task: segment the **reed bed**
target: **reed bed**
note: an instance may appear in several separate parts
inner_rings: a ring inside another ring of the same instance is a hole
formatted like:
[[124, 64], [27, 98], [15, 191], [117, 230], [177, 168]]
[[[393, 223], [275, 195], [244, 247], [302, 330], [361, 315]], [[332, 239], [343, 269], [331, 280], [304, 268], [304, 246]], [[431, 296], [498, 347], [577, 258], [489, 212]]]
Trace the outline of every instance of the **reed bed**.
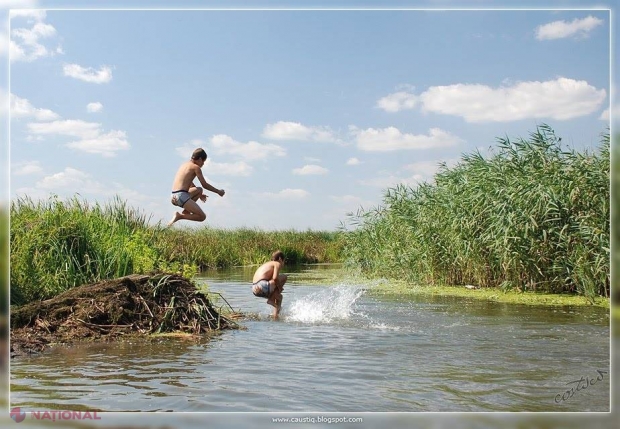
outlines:
[[190, 232], [186, 230], [162, 229], [157, 236], [156, 245], [167, 257], [171, 261], [183, 261], [197, 266], [200, 270], [233, 266], [253, 265], [265, 262], [265, 256], [278, 249], [283, 250], [289, 264], [304, 263], [340, 262], [343, 243], [342, 238], [336, 232], [308, 231], [301, 232], [290, 230], [267, 232], [257, 229], [244, 228], [231, 230], [221, 229], [205, 228]]
[[305, 231], [284, 231], [268, 232], [256, 229], [229, 230], [208, 228], [196, 229], [170, 229], [148, 223], [151, 219], [118, 198], [105, 205], [91, 204], [76, 197], [66, 200], [53, 197], [48, 200], [31, 201], [28, 197], [12, 201], [10, 211], [11, 216], [10, 259], [11, 304], [21, 304], [35, 300], [46, 299], [79, 285], [135, 274], [145, 274], [157, 271], [180, 273], [188, 277], [205, 268], [219, 268], [236, 265], [258, 264], [267, 261], [274, 250], [282, 249], [291, 263], [340, 262], [343, 241], [336, 232]]
[[612, 276], [611, 280], [612, 288], [612, 315], [615, 314], [616, 318], [620, 320], [620, 294], [620, 270], [617, 268], [620, 267], [620, 228], [618, 228], [620, 222], [620, 133], [616, 133], [612, 138], [612, 147], [613, 149], [611, 158], [613, 165], [611, 173], [611, 198], [612, 210], [611, 217], [613, 228], [611, 232], [612, 241], [611, 246], [612, 252], [611, 256]]
[[564, 148], [552, 129], [546, 125], [542, 125], [526, 139], [499, 138], [497, 146], [490, 156], [485, 157], [478, 152], [463, 155], [459, 163], [452, 169], [443, 164], [433, 181], [410, 187], [401, 185], [386, 190], [382, 206], [351, 214], [343, 227], [346, 233], [345, 254], [348, 264], [359, 266], [367, 275], [401, 279], [418, 284], [497, 286], [502, 288], [557, 293], [576, 293], [588, 297], [609, 296], [610, 276], [610, 151], [609, 132], [602, 135], [600, 149], [595, 153], [581, 153]]

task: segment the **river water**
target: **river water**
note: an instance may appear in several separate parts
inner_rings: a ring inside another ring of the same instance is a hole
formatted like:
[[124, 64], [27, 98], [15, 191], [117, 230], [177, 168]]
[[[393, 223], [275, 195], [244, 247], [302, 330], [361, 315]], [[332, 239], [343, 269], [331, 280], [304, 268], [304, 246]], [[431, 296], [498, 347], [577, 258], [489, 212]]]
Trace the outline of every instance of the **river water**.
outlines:
[[[294, 268], [285, 290], [281, 321], [270, 321], [271, 307], [251, 294], [249, 283], [253, 270], [241, 268], [206, 274], [197, 281], [206, 282], [211, 291], [220, 292], [235, 309], [254, 316], [241, 322], [246, 329], [225, 332], [211, 339], [164, 338], [55, 348], [37, 356], [11, 360], [10, 405], [27, 411], [50, 410], [157, 411], [227, 412], [296, 411], [338, 412], [391, 411], [409, 412], [430, 411], [610, 411], [610, 335], [608, 311], [599, 308], [543, 307], [477, 301], [460, 298], [387, 296], [374, 293], [371, 286], [345, 282], [329, 285], [321, 284], [320, 273], [331, 269], [328, 265]], [[315, 275], [313, 285], [303, 281], [307, 274]]]

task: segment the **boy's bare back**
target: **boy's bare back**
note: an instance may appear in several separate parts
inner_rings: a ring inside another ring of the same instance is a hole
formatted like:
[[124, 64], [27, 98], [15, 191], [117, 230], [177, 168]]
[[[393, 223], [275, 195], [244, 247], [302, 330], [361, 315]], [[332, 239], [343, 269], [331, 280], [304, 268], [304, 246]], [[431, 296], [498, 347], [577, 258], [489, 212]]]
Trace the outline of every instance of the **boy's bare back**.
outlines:
[[190, 187], [197, 175], [198, 170], [200, 169], [196, 164], [191, 161], [189, 161], [182, 164], [179, 168], [177, 172], [173, 181], [172, 191], [184, 190], [188, 191]]
[[260, 280], [272, 280], [273, 276], [275, 264], [280, 264], [274, 261], [269, 261], [260, 266], [256, 271], [253, 278], [254, 283]]

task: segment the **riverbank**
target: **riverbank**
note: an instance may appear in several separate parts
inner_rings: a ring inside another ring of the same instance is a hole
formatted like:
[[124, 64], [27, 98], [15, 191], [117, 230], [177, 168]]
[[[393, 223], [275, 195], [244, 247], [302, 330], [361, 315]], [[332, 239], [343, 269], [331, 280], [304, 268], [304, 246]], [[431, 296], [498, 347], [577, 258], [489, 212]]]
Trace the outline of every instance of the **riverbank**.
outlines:
[[[409, 282], [391, 279], [370, 279], [353, 270], [346, 268], [340, 264], [333, 264], [331, 269], [322, 271], [296, 274], [292, 280], [297, 283], [337, 285], [342, 283], [363, 285], [366, 289], [366, 293], [374, 295], [398, 295], [403, 296], [424, 295], [447, 296], [514, 304], [550, 306], [595, 306], [610, 309], [610, 299], [602, 297], [595, 297], [592, 301], [582, 295], [541, 293], [529, 291], [519, 292], [512, 290], [504, 291], [497, 287], [491, 287], [477, 288], [470, 285], [454, 286], [415, 285]], [[616, 316], [620, 317], [620, 308], [614, 307]]]
[[597, 297], [590, 300], [583, 296], [577, 295], [561, 294], [539, 293], [530, 291], [520, 292], [512, 290], [504, 291], [496, 287], [472, 288], [467, 285], [457, 286], [419, 286], [393, 280], [378, 283], [370, 292], [374, 294], [421, 295], [448, 296], [513, 304], [554, 306], [595, 306], [610, 309], [610, 302], [609, 298]]
[[[614, 326], [615, 332], [619, 332], [620, 326], [620, 306], [610, 304], [610, 298], [595, 297], [592, 301], [581, 295], [538, 293], [529, 291], [519, 292], [512, 290], [504, 291], [496, 287], [469, 289], [465, 286], [435, 286], [429, 285], [425, 286], [415, 285], [402, 281], [392, 280], [379, 280], [371, 281], [366, 279], [365, 284], [369, 284], [368, 294], [379, 296], [392, 296], [407, 297], [422, 296], [453, 297], [458, 299], [484, 301], [509, 304], [534, 306], [555, 307], [598, 307], [609, 311], [611, 322]], [[360, 282], [357, 276], [355, 281]]]

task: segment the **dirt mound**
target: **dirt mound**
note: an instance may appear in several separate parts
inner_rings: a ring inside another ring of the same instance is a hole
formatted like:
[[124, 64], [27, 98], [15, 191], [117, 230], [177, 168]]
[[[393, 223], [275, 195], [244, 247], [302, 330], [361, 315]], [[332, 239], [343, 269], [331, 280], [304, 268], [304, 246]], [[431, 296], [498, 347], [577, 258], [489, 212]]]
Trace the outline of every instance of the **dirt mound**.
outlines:
[[189, 280], [177, 275], [158, 274], [153, 276], [134, 275], [77, 287], [48, 300], [29, 304], [11, 309], [11, 357], [40, 351], [52, 344], [68, 344], [83, 340], [111, 340], [123, 335], [175, 332], [198, 334], [210, 333], [225, 329], [234, 329], [240, 327], [233, 321], [234, 313], [224, 317], [212, 304]]

